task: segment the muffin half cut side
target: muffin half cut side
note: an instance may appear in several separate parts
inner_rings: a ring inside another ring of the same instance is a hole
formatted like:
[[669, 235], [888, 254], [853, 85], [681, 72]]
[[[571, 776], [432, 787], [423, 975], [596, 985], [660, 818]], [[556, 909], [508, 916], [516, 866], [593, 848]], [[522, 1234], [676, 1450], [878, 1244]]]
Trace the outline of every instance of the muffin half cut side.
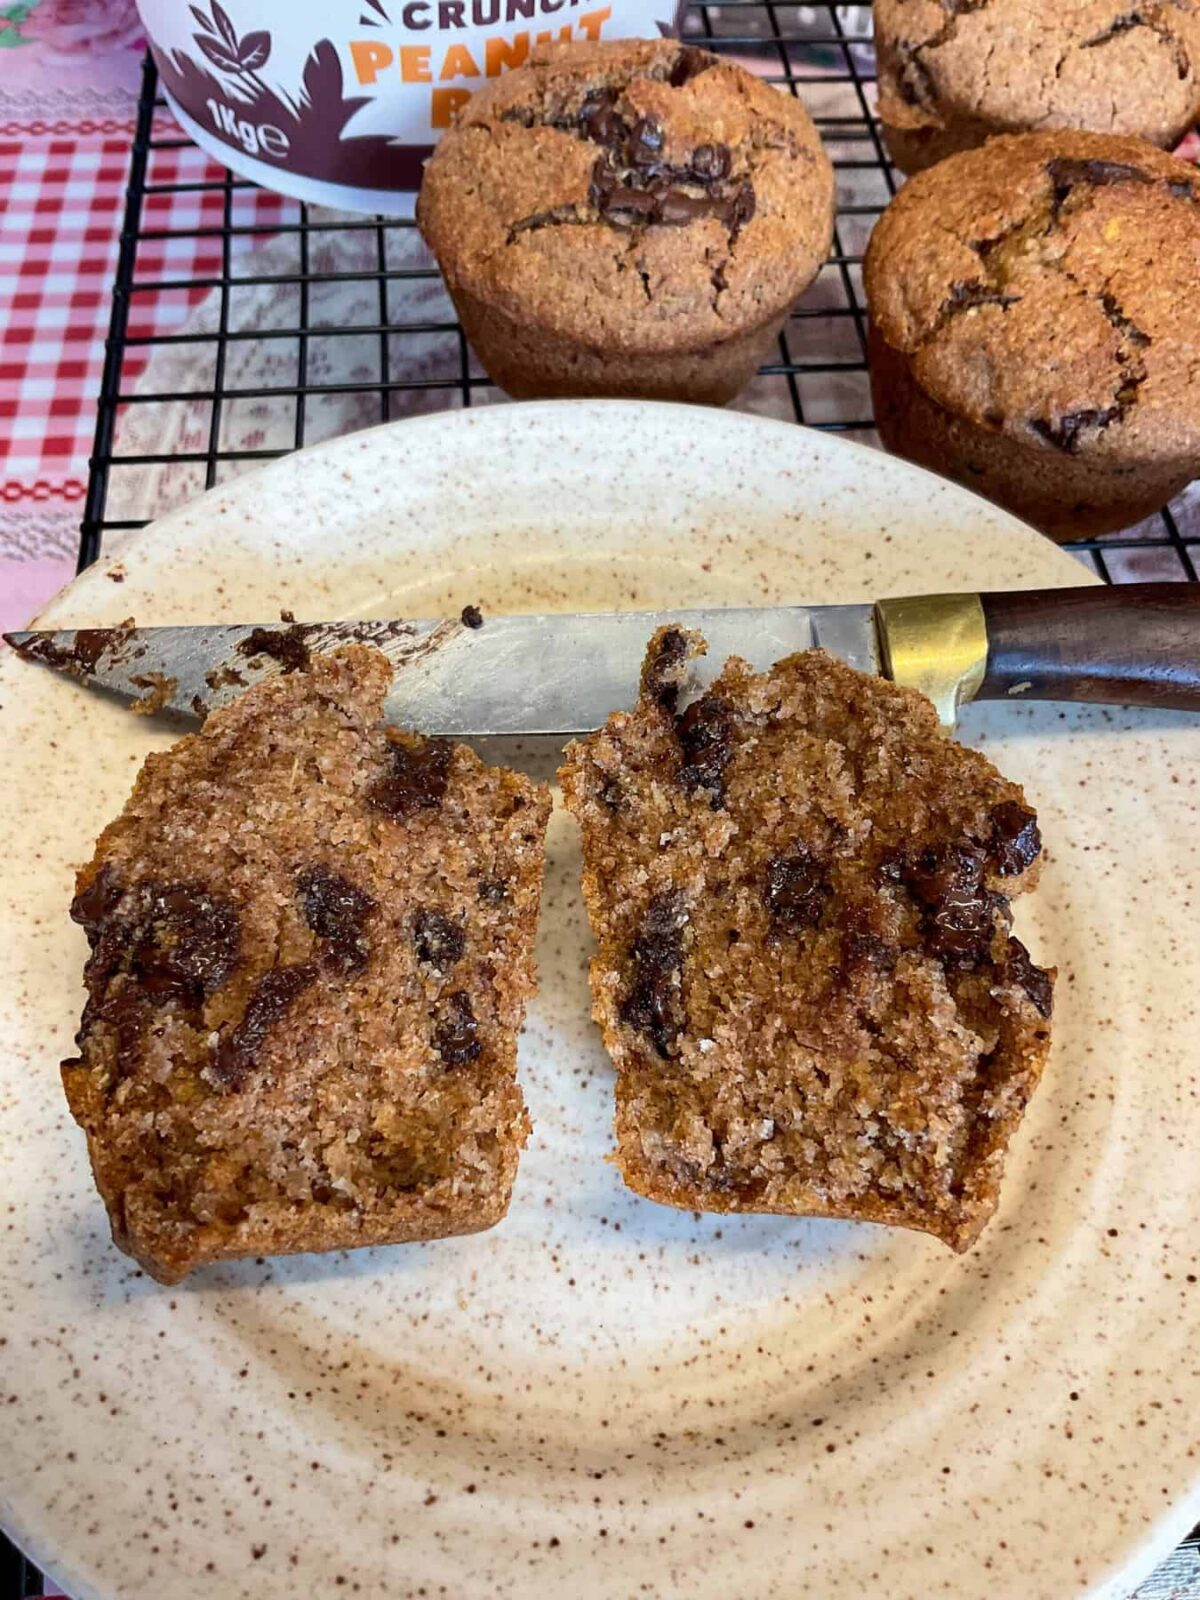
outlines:
[[569, 748], [561, 775], [567, 803], [583, 830], [585, 899], [598, 946], [591, 973], [594, 1013], [616, 1068], [616, 1161], [628, 1186], [651, 1200], [702, 1211], [806, 1214], [887, 1223], [929, 1232], [959, 1251], [973, 1243], [995, 1208], [1005, 1156], [1048, 1053], [1053, 978], [1011, 933], [1010, 900], [1033, 885], [1041, 862], [1037, 819], [1021, 792], [980, 755], [945, 738], [923, 696], [856, 672], [818, 651], [792, 656], [761, 675], [733, 658], [703, 696], [684, 706], [679, 690], [702, 639], [669, 627], [650, 641], [638, 704]]
[[82, 1127], [116, 1242], [164, 1283], [212, 1260], [433, 1238], [486, 1228], [504, 1216], [529, 1124], [515, 1072], [517, 1029], [535, 984], [533, 953], [549, 795], [520, 774], [486, 766], [467, 748], [389, 728], [381, 720], [392, 668], [381, 652], [351, 645], [252, 688], [169, 751], [148, 757], [122, 815], [101, 834], [93, 859], [80, 873], [72, 913], [91, 943], [78, 1059], [63, 1064], [67, 1101]]

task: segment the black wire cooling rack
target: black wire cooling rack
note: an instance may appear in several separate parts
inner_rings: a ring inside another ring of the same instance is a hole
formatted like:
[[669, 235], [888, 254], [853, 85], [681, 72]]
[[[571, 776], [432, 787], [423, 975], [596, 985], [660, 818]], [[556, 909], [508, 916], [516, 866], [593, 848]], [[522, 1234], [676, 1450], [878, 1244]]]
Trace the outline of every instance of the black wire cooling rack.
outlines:
[[[411, 413], [491, 403], [501, 399], [476, 364], [411, 224], [390, 219], [344, 219], [286, 200], [265, 223], [248, 203], [258, 194], [250, 184], [199, 161], [180, 163], [190, 141], [163, 130], [167, 113], [152, 62], [147, 58], [139, 104], [79, 554], [81, 568], [98, 558], [107, 532], [140, 527], [163, 507], [145, 503], [146, 473], [191, 469], [177, 484], [191, 493], [329, 433], [329, 403], [353, 400], [334, 420], [359, 426]], [[797, 5], [768, 0], [728, 0], [722, 5], [691, 4], [682, 31], [713, 50], [754, 60], [758, 72], [805, 100], [821, 131], [838, 176], [839, 216], [829, 262], [780, 337], [778, 359], [763, 368], [745, 407], [873, 442], [860, 261], [872, 224], [898, 186], [873, 116], [875, 80], [868, 5]], [[1070, 547], [1110, 582], [1149, 577], [1196, 581], [1200, 550], [1200, 494], [1117, 536], [1079, 541]], [[1137, 1600], [1200, 1600], [1200, 1527], [1173, 1558], [1139, 1590]], [[286, 439], [238, 446], [230, 421], [238, 409], [264, 402], [287, 408]], [[190, 407], [191, 432], [162, 450], [148, 449], [130, 416], [168, 406]], [[317, 348], [349, 338], [371, 353], [374, 369], [335, 381], [320, 376]], [[152, 302], [165, 296], [208, 299], [208, 311], [176, 332], [145, 331]], [[1, 1600], [42, 1594], [40, 1574], [0, 1537]], [[375, 313], [350, 325], [333, 323], [320, 311], [321, 295], [348, 283]], [[184, 387], [163, 387], [157, 360], [175, 346], [200, 354]], [[270, 382], [238, 380], [238, 353], [268, 343], [281, 357], [270, 363]], [[160, 227], [167, 201], [186, 192], [196, 198], [194, 225]], [[358, 243], [350, 264], [321, 265], [321, 244], [333, 234]], [[265, 290], [285, 311], [255, 324], [243, 305], [254, 289]], [[255, 248], [290, 240], [291, 254], [257, 271]], [[127, 494], [120, 481], [134, 474], [141, 494]]]

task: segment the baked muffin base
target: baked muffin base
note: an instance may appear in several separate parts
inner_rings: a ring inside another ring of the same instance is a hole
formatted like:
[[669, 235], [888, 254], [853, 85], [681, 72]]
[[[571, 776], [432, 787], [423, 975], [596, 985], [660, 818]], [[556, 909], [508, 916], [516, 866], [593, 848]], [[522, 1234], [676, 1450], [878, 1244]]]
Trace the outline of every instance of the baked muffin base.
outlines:
[[1053, 449], [1031, 439], [1029, 443], [954, 415], [925, 393], [913, 376], [907, 356], [893, 349], [868, 315], [868, 354], [876, 430], [890, 452], [960, 483], [1009, 510], [1058, 543], [1119, 531], [1157, 512], [1192, 480], [1191, 463], [1160, 467], [1111, 465]]
[[755, 329], [693, 351], [602, 351], [567, 338], [519, 323], [460, 287], [448, 286], [465, 333], [491, 380], [517, 400], [572, 397], [637, 398], [723, 406], [736, 398], [770, 356], [787, 321], [787, 311]]

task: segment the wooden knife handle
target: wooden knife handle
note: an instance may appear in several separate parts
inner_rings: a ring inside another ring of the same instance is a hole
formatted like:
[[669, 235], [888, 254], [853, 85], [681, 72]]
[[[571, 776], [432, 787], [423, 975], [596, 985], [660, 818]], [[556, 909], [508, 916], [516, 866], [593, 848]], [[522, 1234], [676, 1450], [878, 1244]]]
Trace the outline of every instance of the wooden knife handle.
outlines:
[[1200, 710], [1200, 586], [1187, 583], [1148, 583], [980, 595], [988, 639], [986, 670], [976, 697], [1091, 702], [1193, 710]]

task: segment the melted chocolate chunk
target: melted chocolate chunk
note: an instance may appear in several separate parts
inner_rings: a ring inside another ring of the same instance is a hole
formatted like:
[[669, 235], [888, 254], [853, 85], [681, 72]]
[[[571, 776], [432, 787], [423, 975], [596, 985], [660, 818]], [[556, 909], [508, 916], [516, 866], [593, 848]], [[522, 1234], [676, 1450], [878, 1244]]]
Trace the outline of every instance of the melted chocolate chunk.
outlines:
[[1170, 195], [1174, 198], [1195, 202], [1200, 201], [1200, 190], [1191, 183], [1185, 180], [1173, 180], [1167, 180], [1166, 186]]
[[[84, 973], [96, 1013], [110, 1021], [120, 1020], [111, 1013], [114, 1004], [129, 1018], [142, 999], [159, 1006], [173, 1001], [195, 1011], [230, 978], [240, 958], [240, 923], [232, 904], [193, 880], [171, 884], [144, 882], [124, 895], [107, 866], [72, 905], [72, 916], [85, 927], [93, 951]], [[103, 996], [104, 987], [119, 972], [128, 977], [119, 996]]]
[[467, 605], [461, 611], [461, 622], [467, 627], [474, 630], [480, 629], [483, 625], [483, 615], [481, 609], [475, 605]]
[[453, 747], [448, 740], [432, 738], [415, 745], [392, 741], [389, 746], [390, 773], [376, 781], [367, 794], [368, 804], [397, 818], [406, 817], [419, 810], [437, 808], [445, 796]]
[[289, 627], [282, 629], [255, 628], [238, 646], [238, 653], [247, 657], [264, 655], [277, 660], [285, 673], [306, 669], [310, 663], [311, 653], [306, 642], [307, 628], [294, 623]]
[[843, 967], [848, 970], [865, 967], [872, 967], [882, 971], [895, 965], [897, 953], [896, 947], [884, 934], [880, 926], [879, 913], [866, 903], [850, 903], [842, 911], [839, 923], [839, 931], [841, 938], [841, 959]]
[[1007, 958], [1000, 974], [1002, 982], [1021, 988], [1042, 1017], [1048, 1019], [1052, 1013], [1053, 987], [1050, 973], [1034, 964], [1027, 949], [1020, 940], [1010, 936], [1008, 943]]
[[99, 657], [112, 642], [117, 631], [112, 629], [81, 629], [76, 632], [73, 650], [75, 660], [83, 671], [88, 674], [94, 673]]
[[369, 948], [364, 932], [364, 923], [377, 904], [372, 897], [322, 864], [299, 873], [296, 884], [303, 898], [305, 918], [310, 929], [327, 944], [326, 955], [331, 964], [346, 974], [361, 971], [368, 961]]
[[242, 1086], [270, 1030], [284, 1015], [294, 1002], [317, 978], [316, 965], [307, 964], [274, 968], [263, 975], [248, 1000], [241, 1020], [232, 1031], [220, 1037], [211, 1062], [211, 1075], [223, 1090], [236, 1090]]
[[482, 1043], [478, 1036], [478, 1026], [469, 994], [464, 991], [455, 991], [444, 1003], [442, 1017], [434, 1031], [434, 1046], [447, 1066], [459, 1066], [475, 1061], [482, 1051]]
[[629, 136], [627, 157], [631, 166], [638, 167], [654, 167], [658, 165], [665, 140], [665, 133], [660, 121], [653, 117], [642, 117], [634, 125]]
[[678, 978], [684, 959], [683, 931], [689, 918], [685, 892], [675, 889], [654, 898], [648, 906], [639, 931], [629, 950], [630, 981], [619, 1011], [621, 1022], [649, 1037], [660, 1057], [669, 1059], [683, 1025], [682, 993]]
[[1076, 186], [1104, 187], [1126, 182], [1145, 185], [1154, 181], [1143, 170], [1129, 164], [1094, 158], [1079, 159], [1065, 158], [1054, 158], [1047, 163], [1046, 171], [1054, 187], [1053, 209], [1055, 216]]
[[776, 929], [792, 933], [815, 927], [820, 923], [826, 905], [833, 891], [826, 873], [825, 864], [803, 845], [798, 845], [789, 855], [773, 859], [768, 863], [764, 893], [764, 899]]
[[734, 714], [729, 704], [719, 696], [709, 693], [694, 701], [676, 720], [675, 731], [683, 757], [679, 781], [690, 792], [702, 789], [709, 791], [713, 810], [723, 806], [725, 795], [725, 772], [733, 756]]
[[99, 927], [115, 908], [124, 892], [110, 864], [105, 861], [91, 883], [74, 897], [70, 910], [71, 919], [83, 927], [91, 944], [95, 944]]
[[1088, 428], [1103, 429], [1122, 417], [1125, 407], [1119, 404], [1105, 409], [1087, 409], [1072, 413], [1066, 413], [1055, 419], [1033, 418], [1030, 423], [1031, 428], [1054, 447], [1068, 454], [1076, 454], [1080, 446], [1080, 435]]
[[483, 903], [494, 906], [504, 903], [508, 898], [508, 884], [503, 878], [492, 876], [486, 876], [480, 879], [477, 891], [478, 898]]
[[1035, 813], [1014, 801], [1007, 801], [996, 807], [991, 814], [992, 835], [989, 847], [989, 859], [995, 870], [1000, 876], [1015, 876], [1025, 871], [1041, 852], [1042, 843]]
[[693, 153], [691, 163], [692, 171], [699, 180], [705, 183], [716, 183], [727, 177], [731, 167], [731, 152], [725, 144], [705, 144], [697, 147]]
[[970, 965], [987, 953], [994, 934], [997, 910], [1003, 905], [1002, 898], [989, 892], [983, 885], [985, 861], [982, 851], [964, 843], [927, 849], [910, 862], [903, 878], [912, 893], [925, 907], [923, 930], [930, 953], [948, 964]]
[[434, 909], [422, 908], [415, 916], [413, 922], [413, 939], [419, 960], [441, 974], [448, 972], [463, 956], [466, 944], [465, 932], [461, 926]]
[[683, 631], [671, 629], [662, 634], [656, 653], [643, 669], [641, 690], [667, 711], [674, 712], [679, 691], [679, 670], [688, 658], [688, 643]]
[[963, 310], [992, 305], [999, 305], [1003, 310], [1021, 301], [1020, 295], [1010, 295], [988, 287], [984, 284], [961, 281], [952, 286], [951, 293], [945, 309], [949, 311]]

